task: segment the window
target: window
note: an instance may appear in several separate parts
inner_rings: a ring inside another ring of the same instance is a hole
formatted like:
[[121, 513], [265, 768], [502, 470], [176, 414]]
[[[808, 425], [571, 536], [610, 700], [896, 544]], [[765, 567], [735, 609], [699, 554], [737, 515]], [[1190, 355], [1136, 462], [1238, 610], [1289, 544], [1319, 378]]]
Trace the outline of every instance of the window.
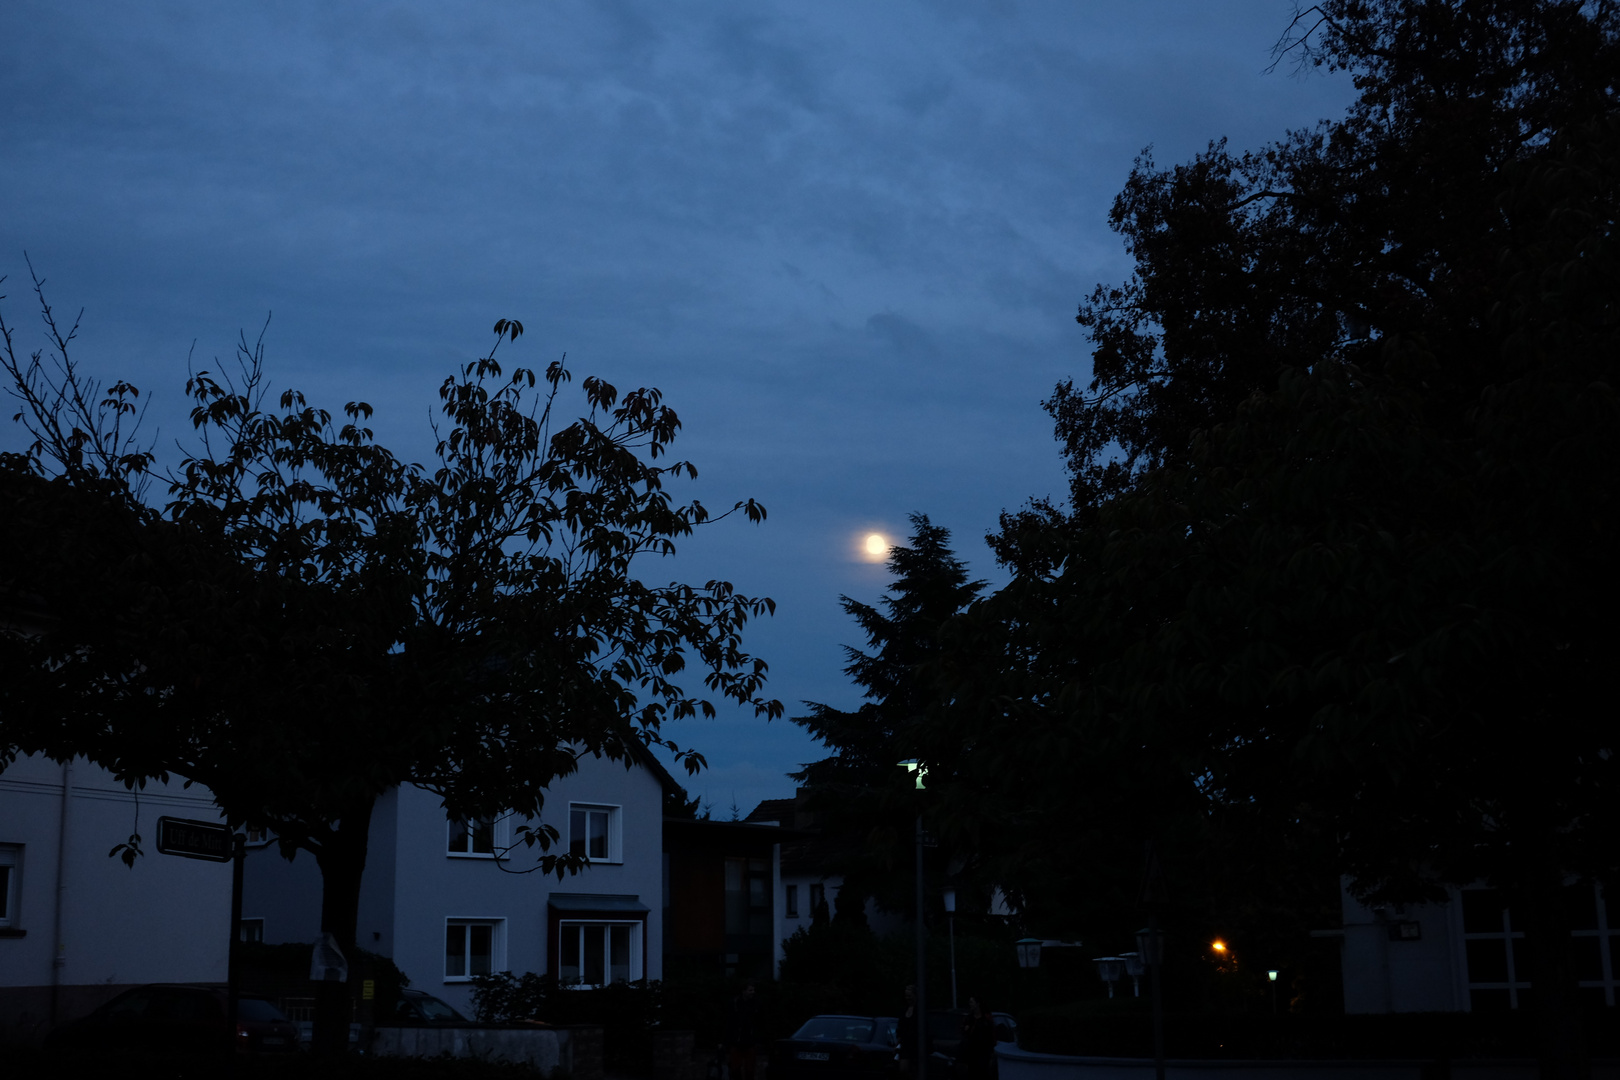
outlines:
[[785, 885], [785, 916], [791, 918], [799, 917], [798, 906], [798, 888], [796, 884]]
[[[1528, 976], [1527, 941], [1500, 893], [1489, 889], [1466, 889], [1461, 891], [1463, 938], [1472, 1011], [1494, 1011], [1525, 1008], [1531, 986]], [[1571, 946], [1581, 993], [1593, 1005], [1615, 1005], [1620, 982], [1613, 960], [1612, 943], [1617, 929], [1603, 886], [1575, 885], [1564, 889], [1564, 902], [1572, 936]]]
[[239, 923], [239, 941], [246, 942], [262, 943], [264, 939], [264, 918], [242, 918]]
[[569, 825], [569, 854], [581, 855], [591, 861], [616, 863], [622, 861], [620, 838], [620, 808], [615, 806], [576, 804], [570, 804]]
[[0, 930], [12, 930], [18, 927], [18, 902], [23, 845], [0, 844]]
[[497, 836], [501, 822], [494, 818], [484, 817], [468, 820], [451, 817], [448, 821], [448, 839], [447, 850], [449, 854], [473, 857], [495, 857], [499, 848], [504, 849], [503, 838]]
[[641, 935], [643, 925], [639, 922], [589, 923], [563, 921], [559, 925], [558, 962], [558, 979], [563, 985], [582, 986], [600, 986], [622, 981], [627, 982], [642, 979]]
[[446, 922], [445, 956], [445, 981], [463, 981], [504, 969], [504, 919], [467, 919], [451, 918]]

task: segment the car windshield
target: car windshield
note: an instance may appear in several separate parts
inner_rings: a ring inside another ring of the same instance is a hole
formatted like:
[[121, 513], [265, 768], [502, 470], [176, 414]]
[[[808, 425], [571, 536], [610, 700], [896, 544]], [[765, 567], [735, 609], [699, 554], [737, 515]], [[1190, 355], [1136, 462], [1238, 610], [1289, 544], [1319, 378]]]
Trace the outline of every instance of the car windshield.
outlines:
[[426, 1019], [432, 1021], [460, 1021], [465, 1019], [458, 1011], [439, 999], [429, 996], [425, 996], [415, 1000]]
[[238, 1015], [240, 1020], [256, 1022], [286, 1021], [285, 1015], [277, 1008], [267, 1000], [252, 998], [240, 998], [238, 1005]]
[[848, 1017], [825, 1016], [811, 1018], [793, 1035], [795, 1039], [868, 1043], [873, 1041], [874, 1023], [871, 1019]]

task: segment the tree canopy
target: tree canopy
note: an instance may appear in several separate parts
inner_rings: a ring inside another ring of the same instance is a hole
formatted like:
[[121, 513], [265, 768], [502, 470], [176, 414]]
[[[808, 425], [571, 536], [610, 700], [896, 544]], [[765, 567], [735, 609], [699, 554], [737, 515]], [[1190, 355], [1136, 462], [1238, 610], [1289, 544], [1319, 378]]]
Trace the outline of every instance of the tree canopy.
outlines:
[[[697, 474], [690, 462], [662, 460], [681, 423], [655, 389], [620, 392], [598, 377], [583, 380], [583, 415], [565, 418], [566, 367], [503, 374], [495, 350], [523, 332], [514, 320], [495, 324], [496, 347], [443, 381], [434, 469], [405, 464], [373, 440], [366, 403], [350, 402], [341, 421], [290, 390], [269, 405], [262, 346], [242, 344], [238, 376], [196, 370], [187, 382], [198, 447], [166, 472], [129, 434], [137, 390], [120, 382], [103, 391], [68, 355], [74, 330], [61, 331], [40, 295], [53, 351], [20, 358], [5, 326], [5, 364], [36, 444], [1, 463], [7, 603], [39, 612], [34, 633], [7, 632], [0, 751], [88, 756], [131, 784], [172, 774], [207, 785], [232, 824], [271, 828], [287, 854], [306, 849], [319, 861], [325, 884], [322, 927], [351, 945], [372, 804], [387, 789], [410, 782], [440, 794], [450, 816], [541, 815], [547, 785], [587, 753], [628, 762], [662, 744], [695, 771], [703, 760], [660, 734], [666, 719], [712, 712], [726, 698], [775, 717], [782, 706], [760, 696], [767, 666], [741, 648], [742, 627], [773, 604], [737, 594], [728, 583], [650, 585], [631, 569], [713, 519], [701, 503], [673, 501], [665, 482]], [[540, 851], [539, 868], [564, 873], [578, 860], [548, 849], [558, 833], [542, 822], [519, 830]], [[729, 510], [761, 522], [765, 509], [748, 499]], [[142, 498], [150, 485], [168, 492], [161, 507]]]
[[1164, 171], [1142, 158], [1111, 216], [1137, 263], [1130, 282], [1099, 288], [1079, 311], [1095, 345], [1088, 388], [1064, 382], [1047, 403], [1073, 475], [1070, 505], [1040, 504], [1006, 518], [994, 543], [1016, 580], [950, 628], [927, 759], [955, 761], [1002, 796], [962, 795], [952, 805], [967, 822], [1012, 814], [1030, 842], [1003, 869], [1032, 894], [1088, 896], [1113, 879], [1116, 905], [1132, 900], [1143, 838], [1160, 844], [1173, 893], [1206, 897], [1206, 916], [1296, 887], [1299, 872], [1348, 874], [1360, 895], [1410, 901], [1432, 897], [1440, 884], [1500, 886], [1538, 939], [1532, 978], [1554, 1068], [1579, 1072], [1578, 1008], [1559, 891], [1566, 879], [1615, 880], [1616, 759], [1603, 696], [1612, 651], [1620, 437], [1615, 242], [1620, 143], [1616, 106], [1620, 17], [1612, 4], [1487, 0], [1345, 2], [1302, 12], [1279, 51], [1353, 74], [1361, 94], [1346, 118], [1238, 157], [1216, 142], [1193, 162]]
[[985, 583], [969, 579], [967, 569], [951, 549], [949, 531], [932, 523], [926, 515], [914, 512], [909, 518], [914, 530], [906, 543], [889, 549], [890, 590], [877, 607], [842, 595], [839, 601], [867, 638], [867, 650], [845, 645], [846, 672], [866, 700], [853, 711], [807, 701], [809, 714], [792, 719], [833, 753], [789, 776], [807, 787], [807, 808], [816, 815], [818, 828], [828, 842], [820, 847], [835, 854], [835, 863], [826, 868], [845, 877], [839, 897], [839, 912], [859, 917], [868, 895], [893, 911], [909, 907], [913, 879], [907, 860], [895, 854], [908, 841], [915, 808], [909, 797], [912, 784], [898, 763], [918, 756], [919, 727], [926, 715], [930, 692], [918, 670], [939, 652], [938, 629], [948, 619], [964, 610], [981, 592]]

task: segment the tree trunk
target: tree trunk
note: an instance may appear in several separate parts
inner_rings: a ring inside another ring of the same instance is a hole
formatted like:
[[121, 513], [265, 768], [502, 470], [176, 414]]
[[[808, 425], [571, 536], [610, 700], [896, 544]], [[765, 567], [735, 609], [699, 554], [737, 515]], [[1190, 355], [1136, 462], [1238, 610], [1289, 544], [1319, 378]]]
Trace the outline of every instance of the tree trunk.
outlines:
[[1590, 1080], [1590, 1065], [1584, 1035], [1583, 1014], [1561, 871], [1547, 868], [1517, 893], [1525, 918], [1525, 932], [1530, 955], [1531, 1011], [1535, 1014], [1537, 1051], [1542, 1080]]
[[[359, 968], [356, 941], [360, 888], [367, 855], [369, 828], [375, 800], [370, 797], [346, 812], [323, 844], [317, 858], [323, 881], [321, 927], [323, 932], [332, 934], [347, 961], [350, 983], [359, 977]], [[320, 982], [316, 984], [316, 1001], [311, 1048], [319, 1056], [336, 1056], [346, 1053], [352, 1012], [352, 992], [348, 983]]]

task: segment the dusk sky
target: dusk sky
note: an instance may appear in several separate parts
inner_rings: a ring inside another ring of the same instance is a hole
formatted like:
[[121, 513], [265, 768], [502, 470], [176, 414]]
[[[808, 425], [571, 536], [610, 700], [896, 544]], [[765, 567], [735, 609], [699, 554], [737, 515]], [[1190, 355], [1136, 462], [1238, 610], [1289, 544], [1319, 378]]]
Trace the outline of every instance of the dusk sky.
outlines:
[[[407, 459], [427, 462], [437, 385], [459, 363], [487, 351], [496, 318], [519, 318], [527, 331], [501, 358], [538, 369], [565, 353], [576, 375], [661, 388], [685, 424], [674, 450], [702, 472], [675, 492], [716, 509], [751, 495], [769, 508], [765, 525], [723, 521], [640, 573], [653, 582], [723, 578], [779, 604], [746, 643], [771, 664], [770, 692], [797, 716], [805, 699], [853, 707], [840, 644], [860, 644], [838, 596], [877, 602], [888, 578], [857, 546], [872, 530], [902, 540], [911, 511], [947, 527], [976, 576], [1003, 581], [982, 540], [1002, 511], [1065, 489], [1061, 460], [1040, 402], [1060, 378], [1088, 376], [1088, 347], [1074, 310], [1095, 283], [1123, 280], [1130, 263], [1106, 216], [1137, 155], [1150, 145], [1159, 164], [1181, 163], [1221, 136], [1246, 149], [1341, 114], [1352, 93], [1347, 77], [1266, 70], [1294, 8], [1288, 0], [1189, 0], [1123, 3], [940, 0], [392, 3], [388, 5], [32, 2], [0, 4], [0, 269], [4, 316], [27, 352], [44, 345], [23, 254], [26, 250], [60, 314], [85, 310], [75, 357], [96, 376], [129, 379], [149, 394], [161, 461], [188, 432], [182, 390], [192, 343], [199, 368], [231, 357], [239, 330], [264, 336], [272, 380], [334, 410], [353, 398], [372, 402], [379, 439]], [[792, 791], [786, 772], [826, 754], [792, 724], [730, 711], [666, 731], [705, 754], [710, 768], [685, 782], [722, 817]], [[24, 442], [5, 410], [0, 449]]]

